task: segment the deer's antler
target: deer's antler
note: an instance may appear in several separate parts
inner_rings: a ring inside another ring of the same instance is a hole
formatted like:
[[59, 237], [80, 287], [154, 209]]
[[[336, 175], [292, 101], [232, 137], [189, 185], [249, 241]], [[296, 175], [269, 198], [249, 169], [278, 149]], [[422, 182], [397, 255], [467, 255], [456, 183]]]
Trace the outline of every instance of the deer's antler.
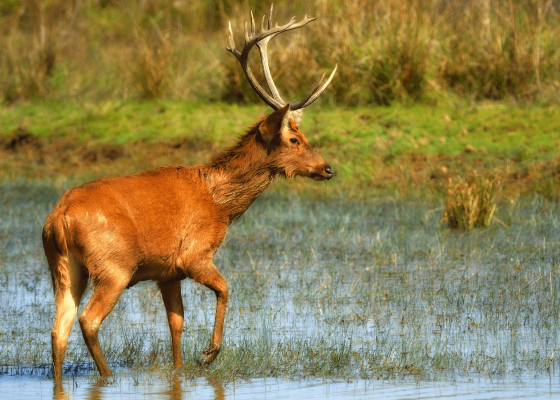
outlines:
[[[262, 17], [260, 33], [255, 35], [255, 25], [252, 11], [251, 14], [251, 26], [250, 33], [247, 32], [247, 25], [245, 22], [245, 44], [241, 53], [236, 50], [231, 27], [231, 23], [229, 23], [229, 39], [230, 47], [226, 49], [236, 56], [240, 62], [249, 82], [261, 99], [275, 110], [283, 107], [287, 104], [280, 95], [272, 78], [268, 64], [267, 47], [269, 40], [283, 32], [294, 29], [301, 28], [317, 18], [307, 18], [307, 14], [302, 21], [295, 23], [295, 18], [292, 18], [286, 25], [272, 27], [272, 17], [273, 5], [271, 5], [268, 22], [268, 29], [264, 28], [265, 16]], [[248, 55], [250, 51], [256, 44], [259, 50], [264, 75], [272, 96], [269, 95], [260, 85], [257, 81], [248, 64]], [[325, 83], [322, 84], [325, 74], [321, 79], [318, 85], [314, 88], [300, 101], [289, 106], [291, 111], [299, 110], [313, 103], [325, 90], [332, 80], [337, 69], [336, 65], [333, 71]]]

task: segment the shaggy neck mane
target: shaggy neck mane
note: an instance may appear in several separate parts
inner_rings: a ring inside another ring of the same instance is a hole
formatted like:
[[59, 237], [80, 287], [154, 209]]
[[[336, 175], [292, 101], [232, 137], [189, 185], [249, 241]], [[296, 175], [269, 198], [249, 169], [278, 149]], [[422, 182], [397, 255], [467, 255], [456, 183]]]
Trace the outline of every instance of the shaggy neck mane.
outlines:
[[215, 202], [223, 206], [229, 216], [230, 223], [239, 218], [256, 199], [268, 186], [277, 174], [267, 160], [267, 151], [258, 134], [259, 126], [263, 118], [250, 128], [239, 140], [237, 144], [215, 155], [206, 166], [205, 175], [206, 182]]

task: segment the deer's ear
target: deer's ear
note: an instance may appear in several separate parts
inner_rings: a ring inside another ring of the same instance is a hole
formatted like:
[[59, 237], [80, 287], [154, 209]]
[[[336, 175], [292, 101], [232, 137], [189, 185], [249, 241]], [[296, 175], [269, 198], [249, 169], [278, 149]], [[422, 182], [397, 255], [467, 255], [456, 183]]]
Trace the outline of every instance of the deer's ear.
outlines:
[[260, 124], [259, 129], [261, 136], [265, 143], [270, 142], [274, 136], [289, 126], [289, 109], [290, 105], [289, 104], [284, 107], [273, 112]]

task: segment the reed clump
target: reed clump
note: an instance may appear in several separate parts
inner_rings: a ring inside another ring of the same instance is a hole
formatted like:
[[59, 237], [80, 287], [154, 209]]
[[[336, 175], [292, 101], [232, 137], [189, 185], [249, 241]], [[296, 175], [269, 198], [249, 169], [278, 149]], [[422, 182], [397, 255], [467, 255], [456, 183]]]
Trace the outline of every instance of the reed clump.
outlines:
[[135, 87], [142, 99], [152, 99], [161, 97], [164, 93], [168, 82], [168, 78], [169, 50], [170, 46], [169, 35], [163, 35], [154, 21], [154, 27], [157, 34], [155, 38], [137, 37], [132, 56], [133, 63], [129, 67], [129, 72]]
[[491, 223], [495, 213], [497, 205], [496, 200], [500, 187], [501, 180], [499, 177], [489, 178], [480, 176], [476, 171], [471, 171], [464, 180], [460, 175], [454, 179], [448, 178], [445, 194], [446, 194], [444, 209], [442, 216], [442, 223], [447, 225], [452, 229], [471, 231], [477, 227], [489, 227]]
[[0, 56], [0, 84], [3, 100], [10, 102], [46, 95], [51, 88], [51, 78], [54, 74], [58, 63], [60, 44], [64, 39], [63, 27], [73, 22], [72, 7], [64, 8], [61, 1], [45, 1], [31, 0], [21, 2], [8, 2], [2, 6], [1, 12], [0, 45], [2, 49]]

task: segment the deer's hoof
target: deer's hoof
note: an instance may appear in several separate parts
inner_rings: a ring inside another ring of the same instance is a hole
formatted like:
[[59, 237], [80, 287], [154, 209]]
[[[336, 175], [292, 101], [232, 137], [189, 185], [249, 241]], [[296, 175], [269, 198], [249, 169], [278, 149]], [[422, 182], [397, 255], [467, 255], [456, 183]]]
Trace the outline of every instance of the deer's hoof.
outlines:
[[203, 366], [208, 365], [213, 362], [219, 353], [220, 351], [220, 346], [216, 344], [212, 344], [199, 355], [196, 360], [198, 364]]

